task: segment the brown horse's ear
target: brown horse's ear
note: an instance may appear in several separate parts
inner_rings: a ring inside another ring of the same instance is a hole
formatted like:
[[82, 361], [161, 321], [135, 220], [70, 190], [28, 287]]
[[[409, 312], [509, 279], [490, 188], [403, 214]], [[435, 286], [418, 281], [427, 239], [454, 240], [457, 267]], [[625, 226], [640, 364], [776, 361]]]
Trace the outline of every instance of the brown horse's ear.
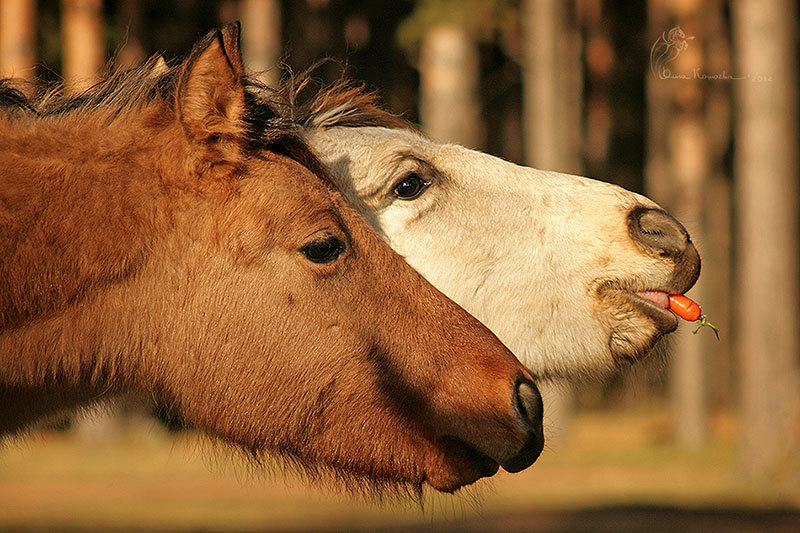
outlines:
[[243, 127], [242, 120], [245, 108], [245, 98], [243, 84], [242, 58], [238, 40], [239, 30], [238, 23], [228, 25], [223, 31], [216, 30], [210, 33], [198, 43], [184, 64], [182, 76], [178, 91], [178, 100], [177, 105], [182, 123], [189, 138], [196, 142], [212, 142], [241, 135]]
[[234, 21], [225, 26], [221, 31], [224, 46], [232, 67], [241, 77], [244, 73], [243, 60], [241, 50], [241, 25], [239, 21]]

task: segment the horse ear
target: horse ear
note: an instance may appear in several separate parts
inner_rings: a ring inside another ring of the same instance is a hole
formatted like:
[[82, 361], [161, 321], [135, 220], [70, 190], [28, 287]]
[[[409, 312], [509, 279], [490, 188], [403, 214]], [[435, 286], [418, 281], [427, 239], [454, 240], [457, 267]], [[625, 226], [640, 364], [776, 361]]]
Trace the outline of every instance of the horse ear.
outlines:
[[239, 21], [235, 21], [230, 23], [221, 30], [223, 44], [233, 69], [241, 76], [244, 74], [244, 68], [241, 50], [241, 25]]
[[182, 76], [178, 91], [177, 104], [180, 114], [180, 118], [188, 135], [192, 140], [201, 142], [208, 141], [242, 133], [242, 122], [245, 106], [242, 59], [239, 43], [239, 23], [229, 24], [223, 31], [214, 30], [198, 43], [184, 64]]

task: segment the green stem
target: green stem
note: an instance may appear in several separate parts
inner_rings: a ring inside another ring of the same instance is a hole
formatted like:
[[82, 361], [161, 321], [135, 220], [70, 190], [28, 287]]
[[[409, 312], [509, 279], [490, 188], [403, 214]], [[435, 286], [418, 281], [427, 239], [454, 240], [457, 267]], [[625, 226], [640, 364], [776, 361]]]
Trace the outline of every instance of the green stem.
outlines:
[[717, 340], [720, 340], [719, 332], [719, 328], [714, 325], [708, 321], [706, 315], [701, 315], [698, 319], [698, 326], [693, 332], [693, 334], [697, 334], [698, 331], [703, 327], [708, 327], [713, 330]]

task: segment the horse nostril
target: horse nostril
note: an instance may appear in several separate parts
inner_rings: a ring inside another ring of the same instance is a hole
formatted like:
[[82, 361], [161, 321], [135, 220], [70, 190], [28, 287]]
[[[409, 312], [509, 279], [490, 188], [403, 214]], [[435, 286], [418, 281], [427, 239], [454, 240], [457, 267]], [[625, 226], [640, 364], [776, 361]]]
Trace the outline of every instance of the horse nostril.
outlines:
[[636, 207], [628, 214], [628, 228], [631, 238], [647, 252], [662, 257], [679, 258], [691, 245], [688, 233], [678, 221], [663, 211], [656, 209], [641, 207]]
[[522, 470], [533, 464], [543, 450], [544, 440], [542, 423], [543, 411], [543, 404], [541, 395], [535, 384], [527, 378], [521, 377], [517, 381], [514, 393], [514, 403], [518, 418], [527, 432], [527, 439], [523, 446], [514, 457], [504, 461], [501, 465], [507, 472], [514, 473]]
[[514, 403], [518, 417], [527, 430], [531, 432], [542, 432], [543, 403], [541, 395], [535, 384], [526, 378], [520, 378], [517, 382], [515, 390]]

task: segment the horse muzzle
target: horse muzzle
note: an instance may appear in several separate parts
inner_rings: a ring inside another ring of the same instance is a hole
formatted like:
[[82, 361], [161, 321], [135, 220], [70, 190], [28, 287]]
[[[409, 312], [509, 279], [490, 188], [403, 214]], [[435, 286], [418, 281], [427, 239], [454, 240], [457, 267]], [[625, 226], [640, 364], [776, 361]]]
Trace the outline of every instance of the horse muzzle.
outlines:
[[511, 399], [511, 416], [496, 421], [497, 430], [489, 436], [485, 431], [481, 437], [456, 431], [437, 439], [436, 443], [441, 452], [441, 458], [446, 467], [439, 466], [428, 473], [427, 480], [435, 489], [445, 492], [452, 492], [481, 478], [493, 476], [501, 467], [508, 472], [515, 473], [524, 470], [533, 464], [542, 452], [544, 444], [543, 423], [543, 407], [542, 398], [536, 385], [526, 377], [520, 376], [514, 384]]

